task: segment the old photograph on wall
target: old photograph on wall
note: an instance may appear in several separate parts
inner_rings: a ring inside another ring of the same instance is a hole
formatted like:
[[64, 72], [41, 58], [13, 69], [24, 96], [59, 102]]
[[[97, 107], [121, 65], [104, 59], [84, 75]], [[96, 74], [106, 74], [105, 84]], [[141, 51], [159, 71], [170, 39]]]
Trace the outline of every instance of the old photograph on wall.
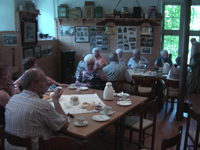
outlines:
[[34, 49], [34, 56], [37, 60], [38, 59], [42, 57], [41, 52], [41, 47], [39, 46], [35, 46]]
[[17, 46], [17, 34], [4, 34], [3, 36], [3, 40], [4, 46]]
[[63, 36], [73, 36], [74, 34], [74, 26], [60, 26], [60, 35]]
[[76, 31], [75, 36], [75, 42], [80, 43], [85, 43], [89, 42], [89, 35], [90, 37], [89, 32], [89, 27], [85, 26], [76, 26], [75, 29], [75, 33]]
[[117, 30], [118, 34], [117, 32], [117, 48], [119, 48], [123, 50], [123, 52], [132, 52], [133, 50], [133, 49], [137, 48], [137, 27], [133, 26], [119, 26]]
[[105, 26], [101, 27], [92, 26], [91, 28], [90, 26], [90, 50], [91, 52], [94, 47], [99, 47], [100, 51], [103, 52], [108, 52], [109, 50], [109, 35], [106, 35], [105, 32], [106, 27]]
[[151, 54], [151, 47], [141, 47], [141, 54]]

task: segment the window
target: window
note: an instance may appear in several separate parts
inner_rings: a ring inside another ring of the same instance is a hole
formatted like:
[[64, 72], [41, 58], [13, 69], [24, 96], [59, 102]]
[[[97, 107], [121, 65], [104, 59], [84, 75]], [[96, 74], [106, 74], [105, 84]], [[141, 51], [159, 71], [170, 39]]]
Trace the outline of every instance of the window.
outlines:
[[[183, 28], [182, 23], [183, 25], [184, 17], [183, 17], [185, 10], [184, 12], [183, 1], [174, 2], [167, 0], [163, 0], [164, 4], [163, 7], [164, 21], [162, 35], [163, 42], [162, 45], [163, 49], [169, 50], [168, 51], [169, 54], [172, 54], [172, 59], [173, 63], [176, 63], [175, 60], [178, 55], [181, 55], [182, 48]], [[190, 40], [192, 38], [196, 38], [197, 41], [200, 41], [200, 1], [198, 1], [194, 3], [196, 4], [191, 6], [190, 26], [190, 35], [189, 40]], [[188, 64], [190, 59], [191, 45], [190, 41], [189, 41], [188, 48]]]
[[172, 60], [174, 64], [175, 62], [175, 60], [178, 55], [179, 43], [179, 36], [177, 36], [165, 35], [164, 38], [164, 49], [169, 51], [167, 52], [172, 55]]
[[178, 5], [165, 5], [165, 11], [164, 15], [165, 13], [164, 20], [164, 29], [167, 30], [179, 30], [180, 26], [180, 11], [181, 7]]

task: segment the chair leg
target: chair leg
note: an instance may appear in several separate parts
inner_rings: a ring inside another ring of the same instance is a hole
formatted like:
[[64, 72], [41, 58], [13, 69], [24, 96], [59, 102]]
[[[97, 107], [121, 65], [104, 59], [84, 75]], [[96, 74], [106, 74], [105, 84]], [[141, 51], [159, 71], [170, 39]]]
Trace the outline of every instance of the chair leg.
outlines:
[[138, 148], [138, 150], [141, 150], [142, 146], [142, 133], [139, 133]]
[[117, 145], [118, 141], [117, 143], [118, 139], [118, 126], [116, 122], [115, 131], [115, 150], [117, 150], [118, 144]]
[[129, 142], [132, 142], [132, 132], [133, 132], [130, 128], [130, 133]]
[[167, 111], [168, 105], [168, 99], [166, 99], [166, 103], [165, 112], [164, 118], [166, 118]]

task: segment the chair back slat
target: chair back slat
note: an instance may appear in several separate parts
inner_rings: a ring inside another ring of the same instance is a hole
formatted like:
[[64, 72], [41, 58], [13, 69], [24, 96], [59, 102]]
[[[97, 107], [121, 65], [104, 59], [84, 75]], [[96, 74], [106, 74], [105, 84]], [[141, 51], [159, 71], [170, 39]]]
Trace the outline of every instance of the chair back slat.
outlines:
[[183, 126], [181, 125], [179, 125], [179, 127], [178, 134], [173, 137], [169, 139], [164, 138], [163, 140], [162, 138], [161, 150], [166, 150], [168, 148], [172, 148], [170, 147], [176, 146], [176, 150], [180, 150], [180, 145], [181, 141], [182, 133]]
[[69, 150], [79, 150], [79, 149], [83, 150], [87, 150], [87, 142], [85, 141], [84, 140], [83, 144], [71, 138], [67, 137], [55, 137], [45, 140], [44, 140], [43, 137], [39, 138], [39, 150], [49, 149], [53, 149], [66, 150], [66, 149]]
[[179, 81], [175, 80], [166, 79], [165, 83], [167, 84], [164, 84], [168, 87], [177, 88], [179, 88]]
[[20, 147], [24, 147], [28, 149], [26, 150], [32, 150], [32, 148], [31, 137], [29, 136], [25, 138], [20, 137], [9, 133], [5, 131], [3, 126], [0, 126], [0, 132], [1, 142], [1, 146], [4, 150], [4, 140], [6, 139], [8, 142], [9, 143], [12, 145]]

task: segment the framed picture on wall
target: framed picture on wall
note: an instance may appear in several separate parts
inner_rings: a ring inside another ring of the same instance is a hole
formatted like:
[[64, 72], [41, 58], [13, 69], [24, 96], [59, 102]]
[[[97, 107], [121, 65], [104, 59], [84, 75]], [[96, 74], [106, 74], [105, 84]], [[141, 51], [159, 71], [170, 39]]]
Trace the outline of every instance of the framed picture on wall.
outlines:
[[151, 54], [151, 47], [141, 47], [141, 54]]
[[17, 46], [17, 34], [4, 34], [3, 36], [3, 40], [4, 46]]
[[28, 20], [30, 21], [23, 20], [25, 21], [21, 21], [21, 28], [22, 42], [22, 46], [37, 45], [37, 31], [38, 29], [37, 24], [37, 20]]
[[89, 36], [90, 38], [89, 31], [89, 27], [85, 26], [76, 26], [75, 29], [75, 42], [80, 43], [85, 43], [89, 42]]
[[27, 48], [23, 48], [23, 57], [25, 58], [29, 57], [33, 57], [33, 47], [29, 47]]
[[34, 56], [37, 60], [38, 59], [42, 57], [41, 52], [41, 46], [35, 46], [34, 49]]

